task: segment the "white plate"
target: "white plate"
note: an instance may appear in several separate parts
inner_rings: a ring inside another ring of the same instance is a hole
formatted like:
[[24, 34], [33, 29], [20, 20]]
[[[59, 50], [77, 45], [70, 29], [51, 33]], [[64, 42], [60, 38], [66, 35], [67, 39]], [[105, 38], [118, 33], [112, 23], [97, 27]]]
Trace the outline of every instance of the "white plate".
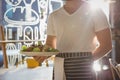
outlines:
[[19, 52], [22, 54], [28, 56], [50, 56], [59, 54], [59, 52]]

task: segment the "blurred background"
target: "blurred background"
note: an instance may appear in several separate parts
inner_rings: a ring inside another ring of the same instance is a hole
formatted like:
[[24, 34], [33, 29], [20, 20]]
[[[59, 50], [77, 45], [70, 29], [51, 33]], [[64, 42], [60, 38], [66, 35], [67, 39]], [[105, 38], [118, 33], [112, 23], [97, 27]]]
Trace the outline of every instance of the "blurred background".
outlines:
[[[55, 10], [59, 8], [64, 4], [63, 0], [0, 0], [0, 25], [3, 25], [5, 30], [5, 39], [8, 40], [40, 40], [44, 45], [46, 38], [46, 34], [47, 26], [46, 28], [47, 23], [47, 19], [49, 14]], [[114, 65], [119, 64], [120, 62], [120, 8], [120, 0], [84, 0], [90, 3], [92, 8], [91, 11], [94, 10], [94, 11], [99, 8], [101, 8], [104, 12], [111, 26], [110, 26], [112, 33], [112, 40], [113, 48], [112, 52], [108, 55], [106, 56], [111, 59], [112, 59]], [[6, 53], [10, 56], [8, 58], [12, 59], [10, 58], [11, 54], [13, 54], [14, 55], [19, 53], [18, 50], [20, 50], [22, 45], [30, 46], [30, 45], [38, 43], [36, 42], [22, 42], [20, 43], [8, 43], [6, 49], [7, 47], [8, 52]], [[95, 66], [95, 68], [98, 72], [100, 70], [101, 66], [106, 65], [110, 66], [109, 65], [107, 61], [106, 63], [106, 58], [102, 59], [98, 62], [95, 63], [97, 64], [99, 63], [100, 65]], [[0, 48], [0, 65], [2, 68], [3, 64], [3, 60], [1, 46]], [[105, 78], [100, 80], [111, 80]], [[18, 61], [19, 60], [18, 57], [14, 58]], [[14, 52], [13, 49], [10, 48], [14, 46]], [[101, 67], [106, 69], [108, 69], [105, 67]], [[23, 57], [24, 56], [21, 56], [21, 60]], [[106, 74], [109, 74], [105, 72], [103, 72]], [[16, 62], [12, 63], [15, 64]], [[101, 74], [100, 72], [97, 73]], [[119, 80], [118, 77], [117, 79]], [[106, 76], [105, 74], [104, 76]], [[10, 64], [10, 61], [9, 62]]]

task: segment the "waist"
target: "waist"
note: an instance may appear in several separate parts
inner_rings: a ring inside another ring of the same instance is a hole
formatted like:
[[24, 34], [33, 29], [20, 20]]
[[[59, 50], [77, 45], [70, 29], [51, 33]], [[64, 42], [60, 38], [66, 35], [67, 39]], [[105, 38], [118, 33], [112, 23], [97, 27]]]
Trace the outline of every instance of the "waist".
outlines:
[[77, 57], [84, 58], [92, 58], [92, 53], [90, 52], [62, 52], [57, 55], [55, 56], [58, 57], [67, 58], [71, 58], [73, 57], [76, 58], [74, 57], [79, 58]]

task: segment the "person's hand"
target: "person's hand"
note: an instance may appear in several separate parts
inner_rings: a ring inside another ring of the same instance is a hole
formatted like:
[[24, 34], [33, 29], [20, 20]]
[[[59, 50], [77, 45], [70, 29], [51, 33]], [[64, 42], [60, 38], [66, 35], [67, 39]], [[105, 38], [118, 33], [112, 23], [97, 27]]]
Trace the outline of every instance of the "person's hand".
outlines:
[[41, 64], [44, 60], [48, 58], [47, 56], [34, 56], [33, 58], [38, 62]]

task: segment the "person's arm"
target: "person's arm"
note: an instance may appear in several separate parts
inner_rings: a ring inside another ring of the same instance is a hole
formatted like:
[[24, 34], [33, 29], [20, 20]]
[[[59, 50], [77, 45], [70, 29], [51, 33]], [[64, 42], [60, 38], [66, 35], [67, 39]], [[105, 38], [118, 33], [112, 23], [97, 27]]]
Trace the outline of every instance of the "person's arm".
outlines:
[[51, 47], [56, 49], [56, 37], [54, 36], [49, 35], [47, 36], [46, 45], [47, 45]]
[[98, 40], [100, 45], [99, 46], [93, 53], [94, 60], [100, 59], [101, 58], [112, 50], [112, 46], [111, 33], [109, 28], [106, 28], [106, 29], [96, 32], [96, 36]]
[[[47, 31], [47, 35], [46, 44], [44, 45], [47, 45], [53, 48], [56, 48], [56, 37], [52, 35], [55, 35], [55, 29], [53, 23], [53, 18], [51, 13], [48, 18]], [[41, 63], [46, 59], [49, 57], [47, 56], [34, 56], [34, 59], [40, 63]]]
[[[48, 45], [49, 47], [56, 48], [56, 37], [54, 36], [49, 35], [47, 36], [46, 45]], [[41, 63], [46, 59], [49, 57], [47, 56], [34, 56], [34, 59], [40, 63]]]

